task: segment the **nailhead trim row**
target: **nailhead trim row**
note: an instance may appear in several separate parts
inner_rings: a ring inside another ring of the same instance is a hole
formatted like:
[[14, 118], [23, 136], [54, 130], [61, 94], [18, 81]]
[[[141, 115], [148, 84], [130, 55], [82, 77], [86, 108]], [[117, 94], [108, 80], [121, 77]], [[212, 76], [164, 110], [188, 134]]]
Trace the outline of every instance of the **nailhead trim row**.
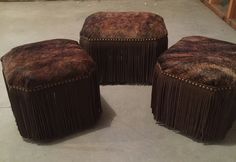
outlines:
[[83, 39], [87, 39], [89, 41], [128, 41], [135, 42], [150, 41], [154, 41], [159, 40], [159, 39], [164, 37], [168, 35], [160, 35], [159, 37], [155, 38], [89, 38], [82, 36], [80, 37]]
[[[83, 79], [87, 78], [91, 75], [85, 75], [87, 76], [78, 77], [70, 79], [60, 82], [53, 83], [51, 84], [41, 85], [38, 87], [31, 89], [27, 89], [22, 87], [14, 86], [7, 86], [10, 88], [26, 92], [33, 92], [41, 90], [48, 88], [49, 88], [61, 85], [73, 82]], [[165, 75], [172, 78], [179, 80], [197, 87], [202, 88], [207, 90], [217, 92], [215, 91], [230, 90], [234, 87], [223, 87], [215, 88], [217, 87], [212, 87], [205, 85], [194, 82], [187, 79], [184, 79], [171, 74], [167, 73], [163, 71], [161, 71], [161, 74]]]
[[232, 86], [228, 87], [222, 87], [216, 88], [218, 87], [213, 87], [206, 85], [201, 84], [191, 81], [190, 80], [181, 78], [171, 74], [165, 72], [160, 69], [161, 70], [161, 74], [165, 75], [172, 78], [179, 80], [192, 85], [195, 86], [199, 87], [200, 88], [205, 89], [209, 91], [213, 91], [213, 92], [225, 90], [231, 90], [233, 87]]
[[77, 77], [63, 81], [58, 82], [54, 83], [47, 84], [43, 85], [40, 85], [37, 87], [30, 89], [25, 88], [16, 86], [13, 85], [13, 86], [8, 85], [9, 90], [10, 89], [13, 89], [25, 92], [32, 92], [39, 91], [45, 89], [54, 87], [70, 83], [80, 80], [84, 79], [89, 77], [90, 75], [94, 70], [90, 71], [92, 72], [88, 72], [90, 73], [84, 76], [78, 77]]

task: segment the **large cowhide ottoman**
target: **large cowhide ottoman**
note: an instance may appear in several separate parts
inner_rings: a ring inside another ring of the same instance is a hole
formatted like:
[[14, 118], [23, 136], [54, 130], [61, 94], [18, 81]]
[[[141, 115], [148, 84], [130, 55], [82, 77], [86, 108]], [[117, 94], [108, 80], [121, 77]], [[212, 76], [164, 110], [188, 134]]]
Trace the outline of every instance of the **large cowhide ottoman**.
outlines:
[[101, 84], [151, 84], [152, 80], [154, 66], [157, 60], [157, 57], [166, 50], [168, 45], [167, 32], [163, 18], [153, 13], [141, 12], [98, 12], [87, 17], [80, 33], [80, 43], [83, 48], [85, 48], [94, 59], [97, 64], [100, 77]]
[[168, 127], [176, 130], [196, 140], [203, 141], [216, 141], [224, 138], [227, 132], [231, 126], [236, 116], [236, 87], [236, 44], [226, 42], [199, 36], [193, 36], [191, 37], [185, 37], [173, 46], [158, 59], [158, 62], [155, 67], [152, 94], [152, 111], [156, 120], [160, 123]]
[[13, 49], [2, 58], [3, 72], [8, 93], [15, 118], [21, 135], [25, 138], [36, 140], [49, 140], [64, 136], [79, 130], [92, 126], [98, 118], [101, 112], [99, 87], [96, 76], [96, 65], [92, 59], [85, 51], [81, 49], [79, 45], [76, 41], [60, 39], [46, 41], [29, 44], [17, 47]]

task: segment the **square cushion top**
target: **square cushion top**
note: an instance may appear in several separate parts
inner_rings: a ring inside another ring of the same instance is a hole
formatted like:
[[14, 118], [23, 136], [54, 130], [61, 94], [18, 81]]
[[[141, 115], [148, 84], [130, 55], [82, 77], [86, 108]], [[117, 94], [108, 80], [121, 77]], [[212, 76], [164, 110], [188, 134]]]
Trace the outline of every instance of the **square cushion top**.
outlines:
[[182, 39], [174, 45], [161, 56], [158, 60], [157, 66], [164, 72], [175, 76], [181, 79], [186, 79], [198, 83], [210, 86], [217, 87], [223, 87], [227, 86], [231, 87], [236, 85], [236, 44], [200, 36], [190, 36]]
[[23, 45], [12, 49], [12, 50], [2, 57], [3, 72], [6, 80], [6, 83], [10, 86], [23, 87], [21, 88], [31, 89], [40, 87], [43, 85], [51, 83], [60, 82], [69, 79], [82, 77], [87, 75], [95, 68], [95, 64], [90, 56], [82, 49], [76, 41], [63, 39], [53, 39], [55, 40], [50, 40], [34, 43]]
[[145, 12], [99, 12], [91, 15], [86, 18], [85, 22], [81, 31], [80, 36], [90, 39], [113, 39], [111, 38], [118, 39], [140, 39], [157, 38], [161, 38], [167, 35], [167, 30], [163, 18], [157, 14]]

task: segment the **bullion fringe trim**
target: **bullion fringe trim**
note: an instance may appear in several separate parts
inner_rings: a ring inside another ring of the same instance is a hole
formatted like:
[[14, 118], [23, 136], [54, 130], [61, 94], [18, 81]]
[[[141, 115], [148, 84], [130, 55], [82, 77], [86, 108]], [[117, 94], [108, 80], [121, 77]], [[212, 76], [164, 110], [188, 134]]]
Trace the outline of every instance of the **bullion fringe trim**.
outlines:
[[173, 75], [163, 72], [160, 67], [156, 66], [154, 72], [152, 92], [152, 99], [151, 103], [152, 111], [155, 120], [159, 123], [171, 129], [177, 130], [179, 132], [194, 139], [202, 142], [215, 141], [220, 140], [224, 138], [227, 132], [231, 127], [233, 122], [236, 118], [236, 109], [235, 111], [236, 103], [236, 91], [235, 87], [231, 87], [215, 88], [203, 85], [179, 78]]
[[75, 79], [69, 80], [60, 84], [55, 84], [55, 86], [48, 86], [51, 88], [45, 87], [44, 89], [33, 91], [23, 91], [20, 89], [10, 87], [6, 85], [8, 93], [12, 108], [20, 134], [25, 138], [42, 141], [46, 140], [50, 140], [65, 136], [80, 130], [90, 127], [95, 124], [99, 117], [102, 111], [101, 107], [99, 86], [97, 80], [96, 71], [93, 71], [89, 76], [83, 77], [79, 79]]
[[113, 38], [105, 39], [91, 39], [81, 36], [80, 41], [81, 46], [90, 54], [96, 63], [98, 71], [100, 78], [100, 83], [104, 85], [109, 84], [136, 84], [149, 85], [152, 83], [153, 69], [159, 55], [163, 53], [167, 49], [168, 45], [168, 39], [166, 35], [159, 38], [141, 39], [134, 39], [130, 38], [124, 39], [117, 39]]

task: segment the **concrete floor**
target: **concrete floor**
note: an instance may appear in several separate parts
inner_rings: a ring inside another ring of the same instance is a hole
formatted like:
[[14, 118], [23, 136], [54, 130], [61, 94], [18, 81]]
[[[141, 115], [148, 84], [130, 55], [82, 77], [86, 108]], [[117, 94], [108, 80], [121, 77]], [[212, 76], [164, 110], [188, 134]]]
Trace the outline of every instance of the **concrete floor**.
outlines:
[[[0, 83], [0, 90], [1, 94], [0, 101], [0, 162], [63, 162], [65, 161], [98, 162], [196, 162], [203, 161], [210, 162], [236, 162], [236, 122], [227, 135], [224, 141], [216, 144], [206, 145], [192, 141], [192, 140], [156, 124], [151, 113], [150, 102], [151, 86], [102, 86], [101, 91], [104, 113], [96, 128], [85, 131], [54, 143], [41, 145], [23, 141], [17, 129], [10, 106], [2, 76], [1, 74]], [[236, 43], [236, 32], [215, 15], [198, 0], [137, 0], [133, 1], [129, 0], [121, 0], [117, 1], [107, 0], [102, 1], [36, 2], [14, 3], [0, 3], [0, 55], [2, 55], [14, 47], [21, 44], [53, 38], [67, 38], [79, 40], [79, 32], [86, 16], [97, 11], [149, 11], [157, 13], [164, 17], [169, 33], [169, 45], [172, 45], [182, 37], [190, 35], [203, 35]]]

